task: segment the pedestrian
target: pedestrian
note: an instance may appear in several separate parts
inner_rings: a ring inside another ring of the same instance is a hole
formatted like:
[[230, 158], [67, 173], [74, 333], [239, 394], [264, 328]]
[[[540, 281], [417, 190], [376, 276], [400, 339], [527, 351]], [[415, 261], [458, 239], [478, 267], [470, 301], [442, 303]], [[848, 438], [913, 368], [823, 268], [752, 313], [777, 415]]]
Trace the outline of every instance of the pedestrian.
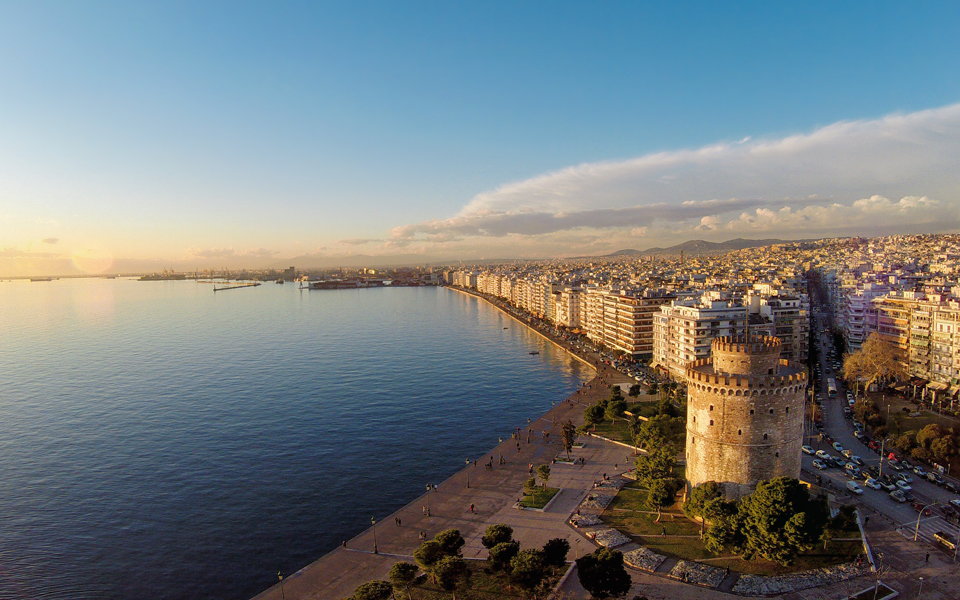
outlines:
[[422, 514], [425, 515], [427, 514], [427, 510], [425, 505], [422, 505]]
[[474, 513], [474, 505], [472, 502], [470, 505], [470, 512], [473, 513]]
[[666, 529], [664, 525], [662, 528], [661, 537], [665, 537], [666, 533]]
[[929, 563], [930, 553], [926, 553], [925, 562], [928, 563]]
[[402, 526], [402, 520], [399, 518], [397, 518], [397, 526]]

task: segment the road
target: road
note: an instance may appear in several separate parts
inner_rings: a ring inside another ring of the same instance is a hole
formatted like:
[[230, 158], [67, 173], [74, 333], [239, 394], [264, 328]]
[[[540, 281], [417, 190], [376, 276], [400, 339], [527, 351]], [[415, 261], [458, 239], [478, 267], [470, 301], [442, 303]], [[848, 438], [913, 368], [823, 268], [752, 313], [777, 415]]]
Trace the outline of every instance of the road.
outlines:
[[[855, 497], [846, 490], [846, 483], [852, 479], [840, 468], [817, 469], [812, 465], [814, 456], [803, 455], [802, 468], [815, 478], [819, 474], [823, 479], [823, 485], [834, 489], [839, 497], [845, 497], [869, 509], [864, 511], [865, 515], [876, 514], [886, 517], [907, 535], [917, 532], [917, 538], [936, 546], [932, 535], [941, 530], [960, 543], [960, 528], [942, 518], [943, 514], [952, 512], [950, 508], [940, 508], [947, 506], [948, 501], [959, 496], [910, 472], [912, 492], [915, 500], [924, 506], [931, 506], [932, 516], [922, 516], [908, 503], [898, 503], [884, 490], [874, 490], [860, 483], [865, 493]], [[827, 394], [826, 383], [827, 372], [833, 370], [827, 359], [827, 349], [822, 337], [818, 335], [818, 342], [821, 346], [820, 365], [822, 374], [821, 389], [815, 391], [823, 397], [823, 432], [864, 461], [864, 468], [881, 465], [881, 474], [898, 475], [880, 456], [855, 437], [852, 421], [844, 417], [843, 407], [847, 405], [846, 390], [841, 380], [837, 378], [838, 393], [836, 398], [830, 399]], [[807, 438], [815, 451], [821, 449], [835, 456], [841, 456], [826, 440], [819, 442], [814, 429]], [[823, 312], [815, 312], [814, 325], [817, 331], [829, 331], [828, 314]]]

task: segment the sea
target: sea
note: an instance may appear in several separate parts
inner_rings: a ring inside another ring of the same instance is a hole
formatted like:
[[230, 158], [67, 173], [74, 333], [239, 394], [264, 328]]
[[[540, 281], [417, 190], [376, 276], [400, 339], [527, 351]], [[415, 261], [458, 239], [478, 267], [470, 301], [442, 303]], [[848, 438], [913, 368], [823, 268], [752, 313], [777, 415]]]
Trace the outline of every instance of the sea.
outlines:
[[485, 302], [452, 290], [436, 287], [311, 291], [274, 283], [214, 293], [209, 282], [85, 278], [38, 282], [0, 281], [0, 599], [248, 599], [276, 582], [279, 573], [291, 574], [409, 502], [496, 445], [498, 439], [546, 411], [593, 375], [590, 369]]

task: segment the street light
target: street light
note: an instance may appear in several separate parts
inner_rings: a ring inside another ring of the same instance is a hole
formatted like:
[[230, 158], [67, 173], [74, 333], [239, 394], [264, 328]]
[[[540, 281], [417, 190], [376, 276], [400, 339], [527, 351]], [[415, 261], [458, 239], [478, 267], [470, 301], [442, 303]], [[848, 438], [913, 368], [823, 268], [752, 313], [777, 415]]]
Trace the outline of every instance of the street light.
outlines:
[[375, 527], [376, 523], [375, 519], [371, 516], [371, 521], [373, 529], [374, 543], [374, 554], [378, 554], [378, 548], [376, 535], [376, 531]]
[[278, 572], [278, 575], [281, 592], [281, 596], [282, 600], [285, 600], [285, 595], [283, 585], [283, 576], [282, 572]]
[[426, 516], [431, 517], [430, 506], [430, 492], [432, 488], [432, 484], [427, 483], [426, 486]]
[[920, 584], [917, 596], [917, 599], [919, 600], [920, 596], [921, 596], [922, 590], [923, 580], [924, 580], [923, 576], [920, 576], [919, 579]]
[[915, 536], [914, 541], [916, 542], [918, 538], [920, 520], [923, 514], [923, 512], [927, 507], [936, 506], [938, 505], [938, 502], [933, 502], [921, 507], [919, 511], [917, 522], [915, 530]]
[[470, 459], [466, 457], [466, 466], [468, 467], [466, 473], [467, 482], [466, 485], [467, 488], [470, 488], [470, 477], [469, 479], [470, 471], [469, 472]]

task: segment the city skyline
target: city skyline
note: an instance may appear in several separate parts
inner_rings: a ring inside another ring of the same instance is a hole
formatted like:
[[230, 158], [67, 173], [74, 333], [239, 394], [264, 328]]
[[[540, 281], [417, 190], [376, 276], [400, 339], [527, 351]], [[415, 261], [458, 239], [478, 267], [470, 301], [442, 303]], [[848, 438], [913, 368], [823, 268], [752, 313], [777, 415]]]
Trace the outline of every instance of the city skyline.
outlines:
[[947, 3], [908, 8], [891, 3], [869, 15], [823, 3], [800, 8], [745, 4], [732, 7], [705, 3], [683, 7], [553, 4], [462, 6], [375, 3], [340, 6], [169, 3], [153, 5], [40, 3], [0, 8], [0, 75], [10, 84], [0, 103], [0, 276], [45, 275], [298, 265], [369, 256], [375, 264], [601, 255], [625, 248], [668, 246], [692, 239], [773, 238], [788, 239], [960, 231], [960, 86], [943, 75], [960, 68], [960, 42], [951, 34], [959, 9]]

